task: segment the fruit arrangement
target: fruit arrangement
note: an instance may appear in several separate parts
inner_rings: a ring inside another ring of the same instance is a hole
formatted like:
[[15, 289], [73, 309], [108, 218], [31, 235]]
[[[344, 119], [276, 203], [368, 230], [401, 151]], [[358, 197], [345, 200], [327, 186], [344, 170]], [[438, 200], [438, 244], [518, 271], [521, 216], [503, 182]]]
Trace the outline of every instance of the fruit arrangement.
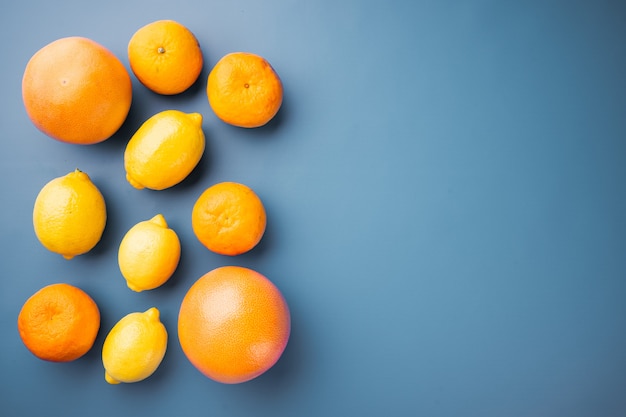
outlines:
[[[112, 137], [125, 122], [133, 101], [131, 72], [144, 87], [160, 95], [174, 95], [184, 92], [198, 80], [204, 63], [200, 44], [190, 29], [172, 20], [158, 20], [138, 29], [127, 44], [130, 73], [113, 53], [95, 41], [80, 36], [55, 40], [35, 53], [25, 67], [22, 83], [24, 109], [35, 127], [53, 139], [78, 146], [100, 143]], [[243, 383], [261, 375], [277, 362], [287, 345], [291, 329], [290, 312], [282, 293], [268, 278], [254, 270], [238, 266], [221, 266], [206, 273], [189, 288], [178, 310], [178, 340], [189, 362], [207, 377], [225, 384]], [[93, 348], [100, 329], [100, 310], [92, 298], [81, 289], [65, 282], [44, 286], [25, 301], [17, 317], [18, 332], [26, 348], [38, 359], [54, 362], [68, 362], [80, 358]], [[128, 140], [124, 154], [125, 180], [135, 189], [165, 190], [184, 181], [199, 163], [206, 147], [201, 114], [169, 109], [149, 117]], [[92, 250], [100, 240], [107, 223], [107, 208], [102, 194], [86, 172], [77, 169], [44, 185], [34, 201], [33, 222], [36, 238], [47, 249], [69, 260]], [[206, 96], [211, 109], [222, 122], [242, 128], [258, 128], [268, 123], [279, 111], [283, 95], [282, 81], [267, 60], [253, 53], [233, 52], [221, 58], [208, 74]], [[262, 199], [248, 186], [233, 181], [210, 185], [190, 207], [193, 231], [199, 242], [212, 252], [232, 257], [251, 251], [264, 236], [267, 219]], [[150, 377], [159, 366], [166, 353], [168, 333], [155, 306], [143, 312], [130, 312], [108, 330], [101, 352], [104, 375], [108, 384], [135, 383]], [[163, 285], [176, 272], [181, 256], [181, 241], [162, 213], [154, 213], [154, 217], [138, 222], [119, 238], [118, 266], [130, 292], [151, 291]]]

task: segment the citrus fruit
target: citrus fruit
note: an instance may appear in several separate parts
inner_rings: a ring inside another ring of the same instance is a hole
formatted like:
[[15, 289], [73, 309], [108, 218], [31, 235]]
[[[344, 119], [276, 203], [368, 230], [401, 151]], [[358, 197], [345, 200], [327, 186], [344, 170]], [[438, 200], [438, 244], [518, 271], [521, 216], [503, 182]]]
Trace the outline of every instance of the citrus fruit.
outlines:
[[192, 228], [199, 241], [210, 250], [216, 253], [224, 255], [238, 255], [253, 249], [261, 239], [266, 229], [266, 213], [262, 202], [256, 193], [249, 187], [243, 184], [234, 182], [222, 182], [207, 188], [197, 199], [192, 210]]
[[83, 254], [91, 250], [100, 240], [104, 230], [107, 216], [105, 202], [103, 196], [86, 173], [77, 169], [64, 176], [53, 179], [42, 188], [36, 198], [33, 211], [33, 220], [34, 230], [38, 239], [44, 247], [53, 252], [60, 254], [67, 259]]
[[29, 297], [20, 310], [18, 317], [18, 330], [21, 338], [27, 349], [40, 359], [55, 362], [68, 362], [79, 358], [88, 352], [94, 344], [100, 325], [100, 312], [94, 300], [81, 289], [67, 283], [59, 283], [45, 286]]
[[186, 113], [176, 110], [165, 110], [154, 115], [144, 122], [128, 142], [124, 154], [124, 162], [127, 181], [134, 187], [138, 189], [147, 188], [155, 190], [161, 190], [174, 186], [186, 178], [198, 164], [204, 152], [205, 146], [205, 136], [202, 129], [202, 115], [198, 113]]
[[192, 364], [204, 375], [216, 381], [228, 384], [241, 383], [257, 377], [272, 367], [278, 360], [286, 347], [290, 333], [290, 315], [287, 303], [278, 288], [262, 274], [247, 268], [236, 266], [224, 266], [213, 270], [201, 277], [190, 287], [181, 304], [178, 320], [178, 336], [183, 352]]
[[131, 69], [141, 83], [154, 92], [165, 95], [171, 95], [180, 93], [188, 89], [197, 79], [202, 69], [203, 63], [202, 53], [198, 41], [194, 35], [187, 27], [173, 20], [159, 20], [143, 26], [134, 33], [128, 45], [128, 55]]
[[166, 352], [168, 335], [165, 327], [160, 320], [160, 312], [155, 306], [143, 312], [134, 312], [125, 316], [116, 323], [107, 335], [103, 345], [102, 356], [103, 365], [105, 370], [105, 379], [109, 384], [130, 383], [138, 382], [147, 378], [153, 374], [160, 364]]
[[156, 288], [165, 283], [172, 275], [176, 269], [180, 258], [181, 248], [179, 239], [175, 231], [169, 228], [163, 214], [158, 214], [151, 219], [137, 223], [124, 236], [120, 244], [118, 252], [118, 263], [122, 274], [131, 290], [139, 292]]
[[22, 81], [22, 97], [27, 114], [37, 128], [49, 136], [60, 141], [75, 144], [92, 144], [104, 141], [113, 135], [121, 126], [127, 117], [132, 99], [132, 86], [129, 73], [121, 62], [111, 51], [94, 41], [83, 37], [67, 37], [55, 41], [45, 46], [35, 53], [26, 65]]
[[263, 126], [275, 116], [281, 106], [283, 98], [283, 88], [281, 80], [273, 68], [265, 58], [255, 54], [244, 52], [233, 52], [222, 57], [211, 70], [208, 77], [207, 92], [209, 104], [217, 117], [226, 123], [239, 127], [250, 128]]

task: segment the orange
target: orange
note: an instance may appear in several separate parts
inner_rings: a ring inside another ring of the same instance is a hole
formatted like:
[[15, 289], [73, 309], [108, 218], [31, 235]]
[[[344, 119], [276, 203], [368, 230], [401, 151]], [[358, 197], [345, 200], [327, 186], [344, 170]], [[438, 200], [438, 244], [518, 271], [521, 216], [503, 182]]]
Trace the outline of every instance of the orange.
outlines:
[[228, 384], [241, 383], [257, 377], [272, 367], [278, 360], [286, 347], [290, 333], [290, 315], [287, 303], [278, 288], [262, 274], [247, 268], [236, 266], [225, 266], [213, 270], [198, 279], [190, 288], [183, 299], [179, 312], [178, 323], [178, 336], [183, 351], [191, 363], [204, 375], [216, 381]]
[[197, 79], [202, 69], [203, 63], [203, 56], [197, 39], [190, 30], [178, 22], [171, 20], [159, 20], [146, 25], [135, 32], [128, 44], [128, 53], [129, 61], [132, 71], [141, 83], [154, 92], [165, 95], [171, 95], [180, 93], [188, 89]]
[[218, 118], [227, 123], [238, 127], [251, 128], [262, 126], [269, 122], [277, 113], [282, 103], [283, 97], [283, 88], [281, 80], [273, 68], [266, 59], [258, 55], [244, 52], [235, 52], [226, 55], [218, 61], [211, 71], [208, 77], [207, 93], [210, 106]]
[[92, 40], [81, 37], [69, 37], [57, 40], [45, 46], [33, 55], [27, 64], [22, 78], [22, 97], [27, 114], [37, 128], [49, 136], [63, 142], [78, 144], [92, 144], [104, 141], [113, 135], [121, 126], [127, 117], [132, 99], [132, 86], [129, 73], [119, 59], [108, 49]]
[[75, 360], [87, 353], [94, 344], [100, 325], [100, 315], [98, 307], [92, 298], [81, 289], [66, 283], [57, 283], [44, 287], [32, 295], [24, 304], [18, 316], [18, 328], [20, 336], [25, 346], [37, 357], [43, 360], [55, 362], [67, 362]]
[[199, 196], [192, 209], [192, 228], [199, 241], [210, 250], [216, 253], [224, 255], [238, 255], [253, 249], [261, 239], [266, 229], [266, 213], [262, 202], [255, 192], [246, 185], [234, 182], [222, 182], [209, 187]]

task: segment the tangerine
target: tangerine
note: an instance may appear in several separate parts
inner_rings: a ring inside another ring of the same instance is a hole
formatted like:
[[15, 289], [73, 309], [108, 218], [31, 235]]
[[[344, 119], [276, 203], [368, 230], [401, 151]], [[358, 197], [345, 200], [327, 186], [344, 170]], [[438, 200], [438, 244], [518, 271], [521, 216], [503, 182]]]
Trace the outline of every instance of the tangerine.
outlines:
[[183, 352], [192, 364], [203, 374], [209, 378], [222, 383], [231, 384], [246, 382], [259, 376], [268, 370], [278, 361], [286, 347], [290, 333], [291, 325], [289, 308], [282, 294], [276, 286], [263, 275], [251, 269], [237, 266], [223, 266], [215, 269], [202, 276], [190, 287], [181, 304], [178, 320], [178, 336]]
[[21, 338], [27, 349], [37, 357], [43, 360], [55, 362], [68, 362], [79, 358], [88, 352], [94, 344], [100, 325], [100, 312], [94, 300], [85, 292], [79, 288], [65, 283], [59, 283], [46, 286], [34, 293], [24, 304], [18, 316], [18, 330]]
[[280, 108], [283, 100], [283, 86], [280, 78], [274, 69], [266, 59], [256, 54], [244, 52], [233, 52], [222, 57], [211, 70], [208, 77], [207, 92], [209, 104], [218, 118], [227, 123], [238, 127], [251, 128], [263, 126], [268, 123], [276, 114]]
[[192, 228], [199, 241], [210, 250], [216, 253], [224, 255], [237, 255], [247, 252], [256, 246], [263, 236], [266, 226], [266, 213], [262, 202], [256, 193], [249, 187], [243, 184], [234, 182], [222, 182], [207, 188], [198, 198], [193, 207], [192, 214]]
[[203, 63], [202, 52], [198, 41], [194, 34], [185, 26], [173, 20], [160, 20], [148, 24], [137, 30], [130, 39], [128, 46], [128, 53], [131, 69], [140, 82], [149, 89], [157, 93], [165, 95], [172, 95], [180, 93], [188, 89], [197, 79], [202, 69]]
[[132, 86], [129, 73], [119, 59], [109, 50], [95, 41], [82, 37], [67, 37], [55, 41], [43, 47], [33, 55], [27, 64], [22, 78], [22, 92], [23, 102], [28, 116], [36, 127], [49, 136], [60, 141], [75, 144], [92, 144], [104, 141], [110, 137], [121, 127], [129, 112], [132, 99]]

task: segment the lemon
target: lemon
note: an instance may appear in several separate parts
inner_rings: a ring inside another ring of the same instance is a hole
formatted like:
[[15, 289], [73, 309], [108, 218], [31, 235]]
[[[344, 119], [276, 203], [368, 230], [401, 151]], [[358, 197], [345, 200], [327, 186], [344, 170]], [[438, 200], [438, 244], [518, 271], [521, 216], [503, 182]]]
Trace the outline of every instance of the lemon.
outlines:
[[152, 375], [160, 364], [166, 352], [168, 335], [165, 327], [160, 320], [160, 312], [155, 306], [144, 312], [133, 312], [120, 319], [112, 328], [104, 341], [102, 353], [102, 359], [105, 372], [105, 379], [109, 384], [132, 383], [141, 381]]
[[33, 211], [33, 223], [35, 234], [44, 247], [53, 252], [60, 254], [67, 259], [83, 254], [91, 250], [100, 240], [104, 230], [107, 218], [105, 201], [101, 193], [86, 173], [77, 169], [64, 176], [53, 179], [41, 189], [36, 198]]
[[131, 290], [139, 292], [156, 288], [165, 283], [172, 275], [177, 268], [180, 257], [181, 248], [179, 239], [175, 231], [169, 228], [163, 215], [158, 214], [151, 219], [137, 223], [124, 236], [120, 244], [118, 252], [118, 263], [122, 274]]
[[186, 178], [198, 164], [204, 152], [205, 146], [205, 137], [202, 127], [202, 115], [198, 113], [186, 113], [176, 110], [166, 110], [154, 115], [144, 122], [131, 138], [126, 147], [124, 155], [124, 161], [127, 181], [134, 187], [138, 189], [147, 188], [155, 190], [161, 190], [174, 186]]

